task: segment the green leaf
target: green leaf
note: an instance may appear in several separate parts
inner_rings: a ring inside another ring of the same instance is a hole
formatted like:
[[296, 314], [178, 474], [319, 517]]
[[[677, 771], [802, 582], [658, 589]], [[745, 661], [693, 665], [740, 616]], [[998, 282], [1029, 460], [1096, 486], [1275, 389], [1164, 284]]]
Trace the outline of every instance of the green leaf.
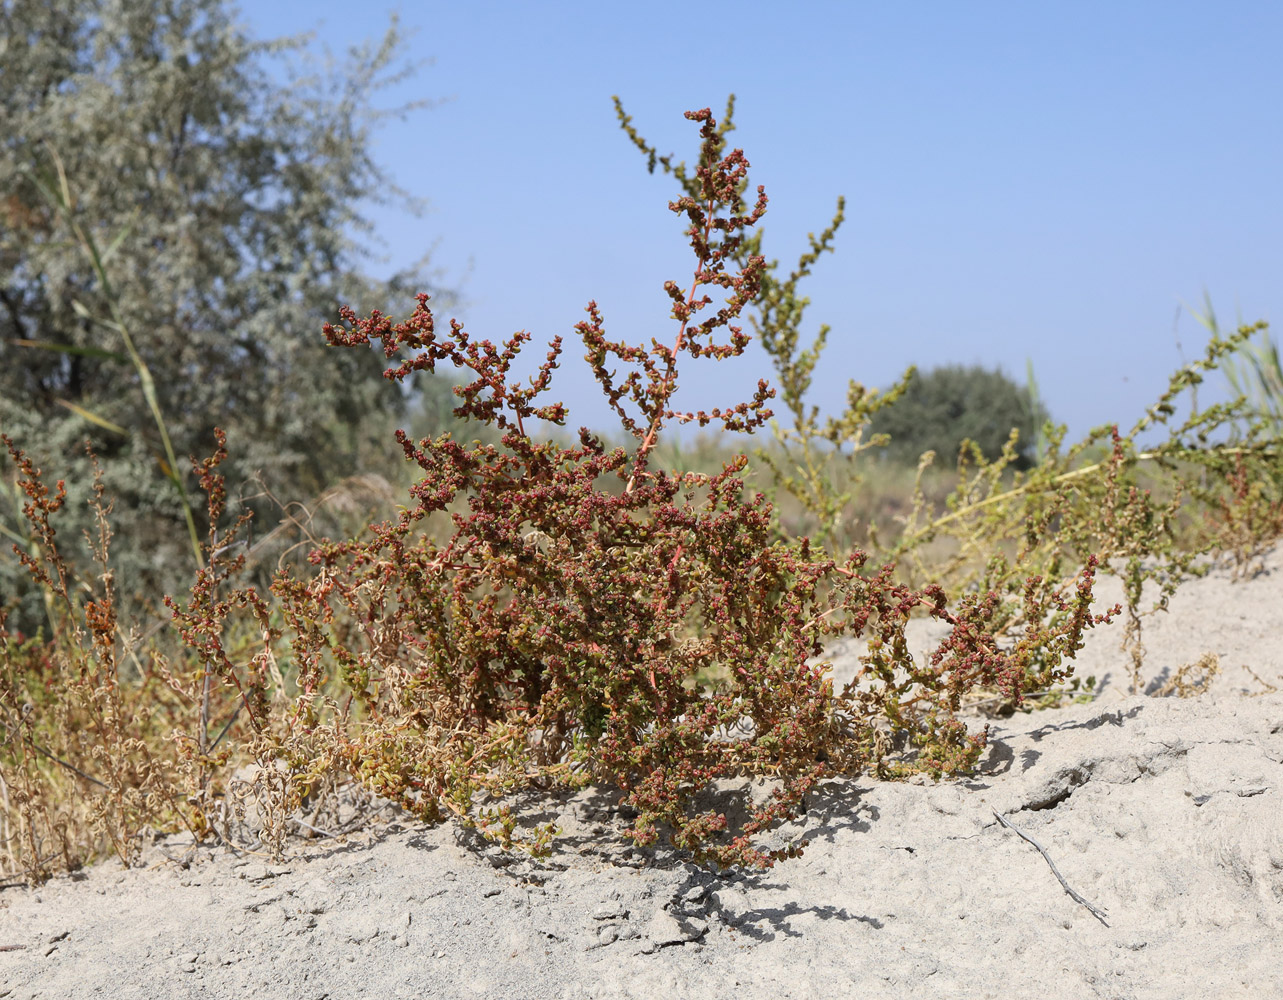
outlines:
[[98, 426], [125, 437], [129, 436], [129, 431], [123, 427], [95, 414], [88, 410], [72, 402], [59, 399], [58, 403], [84, 419]]
[[16, 340], [12, 344], [22, 347], [46, 350], [67, 354], [82, 356], [97, 357], [128, 364], [129, 358], [124, 355], [98, 348], [59, 344], [44, 341]]

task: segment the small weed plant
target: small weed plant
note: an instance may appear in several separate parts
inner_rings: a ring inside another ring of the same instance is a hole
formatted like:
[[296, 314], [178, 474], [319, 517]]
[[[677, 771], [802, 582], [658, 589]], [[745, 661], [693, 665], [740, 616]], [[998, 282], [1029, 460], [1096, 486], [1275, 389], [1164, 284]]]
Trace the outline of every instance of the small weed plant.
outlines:
[[[806, 846], [771, 839], [821, 781], [868, 772], [885, 778], [970, 772], [983, 752], [988, 727], [967, 728], [962, 708], [983, 699], [1012, 708], [1068, 682], [1086, 631], [1123, 612], [1138, 684], [1143, 586], [1156, 581], [1163, 601], [1209, 551], [1255, 552], [1280, 525], [1273, 495], [1249, 485], [1251, 463], [1270, 462], [1270, 444], [1253, 428], [1230, 449], [1207, 444], [1212, 431], [1239, 415], [1233, 404], [1190, 417], [1162, 446], [1140, 453], [1135, 435], [1174, 414], [1173, 398], [1252, 332], [1214, 342], [1127, 436], [1110, 427], [1062, 452], [1063, 429], [1050, 428], [1034, 468], [1014, 473], [1015, 438], [996, 461], [964, 448], [948, 513], [937, 513], [919, 488], [895, 538], [860, 548], [844, 536], [850, 494], [835, 492], [826, 470], [879, 446], [866, 432], [872, 413], [895, 402], [905, 383], [880, 396], [852, 383], [847, 413], [820, 431], [802, 401], [825, 337], [795, 359], [803, 306], [795, 286], [829, 246], [842, 212], [783, 283], [759, 250], [766, 193], [749, 194], [746, 156], [725, 146], [731, 108], [720, 126], [708, 110], [686, 113], [701, 131], [695, 170], [656, 156], [619, 112], [633, 140], [682, 184], [669, 209], [683, 217], [694, 261], [689, 281], [668, 281], [673, 339], [644, 348], [610, 340], [596, 302], [575, 330], [627, 441], [612, 447], [586, 428], [560, 442], [533, 436], [537, 420], [564, 429], [567, 408], [545, 400], [563, 354], [557, 337], [528, 385], [511, 372], [530, 335], [519, 332], [501, 346], [473, 339], [456, 321], [441, 332], [425, 295], [405, 321], [346, 309], [324, 334], [336, 348], [381, 347], [398, 382], [447, 368], [466, 373], [455, 414], [486, 431], [469, 449], [449, 435], [396, 441], [421, 474], [404, 509], [352, 539], [317, 541], [305, 568], [283, 567], [266, 593], [240, 582], [246, 517], [231, 517], [223, 477], [224, 441], [192, 470], [206, 497], [208, 532], [195, 582], [185, 599], [166, 598], [176, 642], [164, 648], [115, 621], [107, 507], [99, 494], [98, 580], [69, 582], [51, 522], [64, 501], [14, 443], [5, 439], [30, 533], [17, 553], [45, 594], [51, 635], [34, 639], [5, 633], [0, 681], [0, 834], [10, 867], [34, 881], [108, 847], [129, 864], [149, 830], [183, 825], [197, 837], [228, 837], [232, 785], [257, 806], [266, 848], [279, 855], [296, 811], [350, 781], [432, 823], [452, 818], [509, 847], [549, 851], [554, 825], [522, 826], [511, 804], [516, 793], [595, 786], [616, 792], [638, 846], [667, 841], [709, 865], [766, 867]], [[771, 497], [747, 486], [748, 457], [734, 454], [717, 471], [669, 470], [657, 461], [673, 425], [693, 422], [747, 435], [771, 425], [780, 447], [762, 457], [775, 487], [815, 516], [816, 535], [783, 533]], [[783, 432], [767, 405], [777, 393], [762, 379], [752, 399], [685, 413], [671, 406], [681, 365], [724, 361], [745, 351], [747, 313], [775, 362], [795, 427]], [[1199, 468], [1205, 519], [1182, 537], [1183, 477], [1144, 488], [1136, 479], [1142, 461], [1162, 470]], [[716, 781], [769, 777], [773, 792], [734, 820], [701, 797]], [[865, 638], [857, 676], [839, 688], [820, 663], [827, 638]], [[910, 656], [905, 627], [920, 614], [948, 624], [947, 637], [924, 659]], [[1101, 568], [1124, 578], [1127, 608], [1092, 614], [1092, 584]], [[951, 558], [928, 565], [922, 550], [943, 534], [955, 541]]]

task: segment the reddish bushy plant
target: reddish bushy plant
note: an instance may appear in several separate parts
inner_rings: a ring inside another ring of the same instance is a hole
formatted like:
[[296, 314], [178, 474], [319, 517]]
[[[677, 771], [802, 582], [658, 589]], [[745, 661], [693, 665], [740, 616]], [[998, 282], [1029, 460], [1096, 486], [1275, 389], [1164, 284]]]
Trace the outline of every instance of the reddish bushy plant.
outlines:
[[[398, 381], [447, 361], [474, 373], [454, 414], [497, 427], [502, 443], [465, 449], [448, 435], [416, 442], [397, 434], [407, 458], [424, 470], [410, 506], [393, 522], [375, 525], [369, 541], [327, 543], [314, 551], [315, 579], [279, 578], [276, 585], [293, 646], [305, 716], [317, 722], [327, 663], [333, 665], [363, 710], [363, 725], [336, 734], [341, 759], [371, 787], [428, 820], [454, 815], [511, 844], [516, 820], [499, 801], [518, 789], [608, 782], [637, 814], [629, 834], [639, 845], [653, 843], [666, 826], [672, 843], [718, 865], [769, 865], [802, 845], [762, 850], [759, 836], [796, 812], [807, 792], [825, 777], [877, 767], [885, 771], [949, 773], [974, 767], [985, 741], [954, 717], [964, 694], [979, 685], [999, 688], [1018, 702], [1023, 684], [1062, 678], [1087, 626], [1093, 564], [1089, 561], [1075, 590], [1054, 591], [1032, 579], [1025, 591], [1027, 631], [1014, 644], [992, 634], [998, 595], [978, 594], [951, 611], [940, 588], [910, 589], [854, 551], [841, 566], [800, 542], [772, 541], [771, 506], [762, 495], [743, 497], [743, 455], [714, 475], [651, 471], [648, 457], [669, 422], [720, 422], [727, 430], [751, 432], [770, 418], [764, 380], [750, 403], [683, 414], [670, 408], [680, 354], [721, 359], [740, 355], [750, 338], [731, 323], [756, 293], [763, 260], [754, 255], [731, 272], [745, 233], [767, 209], [762, 188], [752, 208], [742, 199], [748, 163], [739, 149], [726, 153], [708, 109], [686, 115], [702, 127], [696, 192], [669, 205], [687, 216], [696, 265], [689, 288], [666, 282], [678, 328], [673, 344], [647, 350], [609, 341], [596, 302], [578, 328], [590, 366], [636, 448], [609, 451], [585, 428], [577, 448], [534, 441], [528, 428], [533, 419], [564, 425], [563, 404], [535, 405], [559, 364], [559, 337], [529, 388], [508, 376], [527, 334], [517, 333], [500, 349], [473, 341], [457, 322], [440, 338], [425, 295], [411, 318], [397, 325], [379, 312], [325, 328], [331, 344], [362, 347], [378, 340], [388, 358], [414, 351], [384, 374]], [[695, 796], [715, 780], [752, 774], [779, 778], [773, 797], [733, 830], [722, 813], [697, 809]], [[869, 635], [862, 674], [840, 691], [807, 659], [823, 652], [822, 635]], [[919, 607], [955, 628], [927, 663], [915, 664], [905, 648], [904, 624]], [[466, 495], [471, 514], [451, 514], [455, 531], [444, 547], [433, 541], [423, 523]], [[917, 752], [893, 767], [885, 762], [896, 730], [910, 736]], [[714, 287], [727, 293], [724, 305], [701, 320]], [[554, 830], [545, 826], [521, 843], [540, 850]], [[610, 356], [636, 368], [621, 382], [607, 365]], [[716, 345], [712, 335], [725, 326], [730, 342]], [[624, 484], [618, 493], [598, 481], [613, 478]]]

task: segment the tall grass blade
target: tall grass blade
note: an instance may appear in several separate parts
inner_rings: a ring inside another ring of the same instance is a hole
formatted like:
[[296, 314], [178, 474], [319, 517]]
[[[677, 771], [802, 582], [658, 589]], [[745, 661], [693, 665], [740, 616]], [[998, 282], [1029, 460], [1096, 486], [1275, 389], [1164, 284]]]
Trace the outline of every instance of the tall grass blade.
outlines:
[[[1283, 368], [1277, 344], [1267, 331], [1262, 331], [1261, 341], [1253, 339], [1244, 341], [1223, 361], [1222, 366], [1226, 379], [1235, 395], [1243, 398], [1251, 409], [1253, 418], [1264, 423], [1274, 438], [1283, 438]], [[1193, 316], [1215, 337], [1220, 338], [1219, 325], [1209, 298], [1205, 297], [1205, 313], [1193, 312]]]
[[[1027, 357], [1026, 362], [1027, 388], [1030, 404], [1035, 415], [1046, 413], [1035, 376], [1032, 358]], [[1033, 442], [1035, 464], [1041, 465], [1047, 455], [1049, 444], [1046, 428], [1047, 421], [1044, 420], [1036, 425]]]
[[[31, 170], [24, 171], [68, 225], [89, 260], [111, 310], [112, 321], [95, 320], [118, 331], [124, 343], [127, 356], [137, 372], [145, 399], [161, 439], [165, 455], [162, 468], [178, 492], [198, 568], [204, 568], [205, 561], [193, 509], [183, 478], [177, 471], [179, 467], [165, 420], [161, 411], [152, 373], [136, 347], [119, 307], [117, 299], [105, 267], [105, 259], [92, 235], [80, 226], [74, 215], [74, 202], [63, 162], [56, 149], [46, 142], [57, 176], [56, 186], [46, 176]], [[127, 228], [114, 239], [110, 250], [114, 251]]]

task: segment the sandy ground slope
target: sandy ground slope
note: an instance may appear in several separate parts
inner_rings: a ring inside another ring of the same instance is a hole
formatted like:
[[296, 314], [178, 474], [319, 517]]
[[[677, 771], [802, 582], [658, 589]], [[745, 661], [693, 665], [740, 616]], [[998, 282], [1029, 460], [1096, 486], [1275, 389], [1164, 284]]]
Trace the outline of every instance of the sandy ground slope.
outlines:
[[[346, 841], [295, 845], [287, 864], [171, 838], [148, 851], [149, 867], [124, 871], [111, 862], [40, 887], [0, 890], [0, 997], [90, 998], [397, 997], [559, 998], [1080, 997], [1134, 998], [1283, 996], [1283, 693], [1267, 691], [1254, 676], [1283, 688], [1283, 562], [1276, 550], [1264, 575], [1233, 585], [1223, 571], [1190, 583], [1146, 626], [1147, 680], [1157, 680], [1207, 651], [1219, 654], [1223, 669], [1205, 696], [1187, 699], [1129, 696], [1116, 630], [1092, 637], [1078, 668], [1102, 681], [1095, 702], [995, 721], [988, 751], [974, 777], [946, 783], [831, 782], [785, 835], [805, 832], [812, 842], [804, 857], [761, 874], [713, 875], [667, 850], [639, 851], [602, 837], [623, 824], [607, 795], [590, 791], [543, 805], [567, 831], [552, 858], [536, 862], [479, 845], [449, 825], [428, 829], [397, 822]], [[1101, 920], [1067, 894], [1039, 850], [997, 821], [994, 809], [1044, 847], [1070, 887], [1105, 914]], [[835, 674], [851, 670], [856, 647], [835, 647]]]

